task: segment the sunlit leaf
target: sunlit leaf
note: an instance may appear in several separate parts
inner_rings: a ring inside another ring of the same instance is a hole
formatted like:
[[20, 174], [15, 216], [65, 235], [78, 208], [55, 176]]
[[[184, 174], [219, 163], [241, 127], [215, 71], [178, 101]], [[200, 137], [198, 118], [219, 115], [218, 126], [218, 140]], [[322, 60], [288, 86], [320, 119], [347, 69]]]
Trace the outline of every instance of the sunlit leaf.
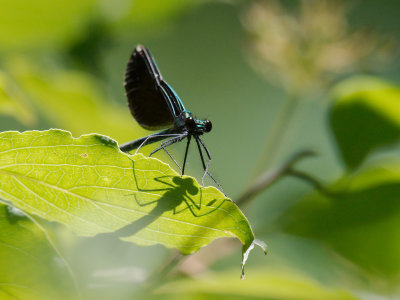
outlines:
[[328, 244], [341, 254], [365, 269], [373, 273], [384, 274], [386, 278], [397, 275], [400, 271], [400, 163], [396, 162], [386, 162], [385, 164], [368, 166], [354, 174], [345, 177], [329, 188], [332, 194], [325, 194], [317, 193], [301, 201], [282, 217], [281, 224], [287, 231], [303, 236], [315, 238]]
[[52, 1], [42, 0], [37, 0], [33, 1], [27, 0], [10, 1], [6, 0], [0, 0], [0, 29], [0, 46], [2, 50], [7, 49], [24, 49], [51, 48], [63, 46], [83, 34], [90, 15], [98, 2], [98, 0], [78, 0], [64, 1], [56, 0]]
[[167, 299], [175, 299], [183, 294], [188, 296], [184, 299], [263, 299], [286, 300], [301, 300], [305, 299], [310, 300], [353, 300], [360, 299], [348, 291], [337, 288], [326, 287], [306, 277], [291, 272], [287, 272], [256, 269], [251, 269], [250, 274], [246, 280], [238, 283], [234, 272], [227, 272], [196, 279], [197, 280], [189, 279], [179, 280], [166, 284], [157, 290], [157, 296], [171, 295]]
[[50, 299], [78, 299], [75, 289], [73, 280], [64, 260], [57, 252], [47, 238], [43, 230], [36, 224], [15, 209], [0, 204], [0, 298], [5, 300], [24, 299], [35, 300]]
[[334, 104], [331, 111], [331, 125], [343, 159], [348, 168], [355, 168], [360, 165], [370, 152], [379, 147], [393, 143], [400, 140], [400, 88], [373, 78], [367, 77], [358, 77], [346, 81], [340, 84], [335, 90], [333, 94]]
[[243, 244], [243, 262], [247, 258], [248, 252], [257, 243], [247, 220], [235, 204], [214, 187], [201, 187], [192, 177], [180, 176], [167, 165], [156, 159], [147, 158], [140, 154], [129, 156], [119, 151], [116, 142], [104, 136], [98, 135], [87, 135], [74, 139], [69, 132], [59, 130], [20, 132], [5, 132], [0, 135], [0, 196], [10, 201], [22, 210], [35, 214], [49, 221], [56, 221], [66, 225], [78, 234], [85, 236], [114, 232], [122, 239], [145, 245], [161, 244], [170, 248], [175, 248], [184, 254], [189, 254], [208, 244], [214, 239], [222, 237], [237, 237]]

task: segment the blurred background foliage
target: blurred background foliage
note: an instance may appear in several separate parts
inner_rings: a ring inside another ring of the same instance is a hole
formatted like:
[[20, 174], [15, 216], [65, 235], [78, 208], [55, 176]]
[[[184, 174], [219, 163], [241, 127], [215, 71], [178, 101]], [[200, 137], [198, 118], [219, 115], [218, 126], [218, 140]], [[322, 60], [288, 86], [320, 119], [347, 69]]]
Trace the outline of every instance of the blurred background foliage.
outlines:
[[[296, 169], [308, 175], [303, 178], [285, 177], [259, 194], [244, 208], [257, 237], [269, 243], [269, 256], [256, 253], [248, 260], [246, 281], [239, 281], [240, 250], [235, 243], [218, 241], [183, 262], [151, 294], [158, 299], [360, 299], [394, 299], [400, 296], [400, 107], [399, 66], [400, 2], [393, 0], [323, 1], [280, 1], [76, 0], [20, 0], [14, 1], [0, 0], [0, 126], [2, 131], [59, 128], [71, 131], [74, 136], [94, 132], [108, 135], [122, 143], [148, 134], [132, 118], [126, 106], [122, 82], [125, 66], [132, 50], [139, 42], [151, 49], [165, 78], [176, 90], [187, 107], [199, 117], [213, 120], [213, 131], [204, 137], [213, 157], [211, 170], [231, 198], [236, 200], [262, 172], [282, 164], [289, 157], [301, 150], [313, 150], [319, 155], [297, 162]], [[78, 239], [68, 231], [50, 224], [43, 224], [70, 265], [84, 299], [131, 299], [149, 275], [159, 270], [171, 252], [160, 246], [144, 248], [108, 238]], [[4, 282], [33, 286], [36, 293], [50, 297], [65, 289], [64, 298], [72, 297], [70, 272], [52, 268], [51, 243], [36, 230], [28, 230], [34, 223], [23, 217], [13, 222], [1, 214], [1, 236], [23, 241], [27, 252], [34, 252], [47, 262], [37, 265], [37, 259], [27, 260], [1, 247], [0, 273], [11, 270], [16, 273], [0, 274]], [[192, 150], [187, 173], [201, 177], [201, 166], [196, 152]], [[13, 295], [13, 290], [1, 287], [5, 299]], [[182, 144], [172, 150], [178, 158], [182, 155]], [[23, 232], [11, 226], [15, 222], [27, 230]], [[57, 276], [64, 278], [55, 284], [52, 278]], [[317, 191], [309, 182], [319, 182]], [[142, 149], [146, 153], [152, 150], [150, 146]]]

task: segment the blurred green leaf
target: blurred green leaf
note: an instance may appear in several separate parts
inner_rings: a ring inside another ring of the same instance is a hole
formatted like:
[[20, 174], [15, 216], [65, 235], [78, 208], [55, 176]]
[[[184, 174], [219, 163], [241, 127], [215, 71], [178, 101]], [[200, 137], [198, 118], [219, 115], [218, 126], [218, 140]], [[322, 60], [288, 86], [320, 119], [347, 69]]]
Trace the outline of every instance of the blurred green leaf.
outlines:
[[146, 132], [136, 123], [126, 107], [121, 106], [111, 101], [107, 101], [99, 92], [100, 88], [100, 83], [88, 75], [83, 73], [71, 71], [47, 69], [39, 71], [38, 67], [21, 57], [9, 57], [7, 65], [10, 72], [15, 79], [19, 86], [34, 103], [39, 107], [41, 112], [56, 126], [70, 131], [75, 135], [81, 135], [88, 132], [95, 132], [112, 136], [122, 142], [143, 136]]
[[175, 0], [153, 1], [142, 0], [128, 1], [118, 1], [116, 6], [116, 0], [103, 1], [104, 13], [116, 21], [115, 24], [118, 25], [121, 31], [130, 32], [133, 30], [141, 31], [152, 30], [156, 29], [160, 30], [161, 25], [165, 26], [166, 23], [189, 8], [197, 4], [206, 2], [208, 0], [193, 0], [187, 1]]
[[331, 125], [343, 159], [349, 169], [353, 169], [359, 166], [370, 152], [379, 147], [399, 141], [400, 137], [400, 88], [372, 77], [357, 77], [345, 81], [337, 86], [333, 93], [332, 97], [335, 101], [332, 108], [330, 117]]
[[351, 300], [360, 299], [351, 293], [342, 289], [326, 287], [304, 276], [297, 274], [292, 271], [277, 271], [261, 269], [253, 269], [248, 273], [250, 274], [246, 280], [238, 282], [234, 272], [228, 272], [211, 275], [203, 278], [178, 280], [164, 285], [156, 291], [158, 296], [170, 295], [170, 299], [175, 299], [181, 295], [186, 295], [186, 299], [246, 299], [303, 300]]
[[147, 158], [140, 154], [129, 156], [119, 151], [116, 142], [104, 136], [96, 135], [86, 135], [74, 140], [69, 132], [59, 130], [20, 132], [5, 132], [0, 135], [0, 195], [25, 211], [36, 214], [49, 221], [56, 221], [66, 225], [80, 235], [89, 236], [117, 231], [118, 237], [142, 245], [162, 244], [167, 247], [177, 249], [185, 255], [194, 252], [219, 237], [237, 237], [243, 244], [243, 262], [255, 243], [253, 233], [247, 220], [235, 204], [214, 187], [200, 187], [192, 177], [181, 177], [167, 165], [156, 159]]
[[0, 113], [12, 116], [22, 123], [26, 125], [31, 125], [36, 122], [36, 117], [34, 113], [28, 103], [24, 99], [23, 93], [18, 89], [6, 73], [0, 71]]
[[52, 1], [42, 0], [37, 0], [33, 1], [25, 0], [10, 1], [6, 0], [0, 0], [0, 29], [0, 47], [3, 51], [8, 50], [25, 49], [60, 48], [71, 42], [84, 33], [84, 29], [99, 0], [72, 0], [68, 1], [56, 0]]
[[78, 299], [74, 285], [73, 280], [64, 260], [54, 248], [47, 238], [43, 230], [16, 209], [0, 204], [0, 298], [5, 300], [8, 299], [27, 299], [31, 300], [54, 299]]
[[197, 1], [195, 1], [166, 0], [161, 2], [155, 2], [143, 0], [137, 0], [132, 3], [131, 9], [128, 18], [132, 20], [135, 24], [140, 25], [157, 22], [163, 21], [177, 14]]
[[400, 271], [400, 166], [400, 162], [388, 162], [384, 164], [366, 167], [354, 174], [346, 176], [329, 188], [334, 193], [330, 196], [316, 193], [302, 200], [281, 217], [281, 224], [288, 232], [320, 240], [326, 243], [344, 256], [370, 272], [389, 278], [388, 276], [397, 276]]

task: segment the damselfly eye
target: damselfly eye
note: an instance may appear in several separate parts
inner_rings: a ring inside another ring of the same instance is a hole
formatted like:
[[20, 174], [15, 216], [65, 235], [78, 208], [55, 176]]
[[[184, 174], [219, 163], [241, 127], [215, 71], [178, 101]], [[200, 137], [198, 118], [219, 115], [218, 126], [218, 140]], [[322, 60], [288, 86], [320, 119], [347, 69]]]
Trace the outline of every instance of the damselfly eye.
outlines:
[[212, 124], [211, 121], [207, 120], [205, 120], [204, 129], [205, 127], [205, 132], [210, 132], [212, 128]]
[[192, 118], [194, 117], [189, 117], [185, 119], [185, 125], [187, 128], [192, 129], [196, 127], [196, 123], [194, 119]]

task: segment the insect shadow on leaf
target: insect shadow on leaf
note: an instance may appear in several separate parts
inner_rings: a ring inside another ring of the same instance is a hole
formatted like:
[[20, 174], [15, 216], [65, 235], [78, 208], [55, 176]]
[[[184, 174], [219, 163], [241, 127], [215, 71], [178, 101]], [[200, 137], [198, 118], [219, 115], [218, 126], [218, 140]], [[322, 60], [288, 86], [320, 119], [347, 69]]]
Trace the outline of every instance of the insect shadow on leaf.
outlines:
[[[154, 189], [144, 189], [140, 187], [140, 184], [133, 167], [135, 181], [138, 192], [132, 195], [138, 206], [143, 207], [154, 205], [154, 208], [145, 215], [132, 223], [123, 227], [115, 232], [120, 238], [131, 236], [148, 226], [166, 212], [171, 211], [174, 216], [182, 213], [188, 211], [196, 218], [210, 214], [219, 208], [225, 200], [221, 201], [217, 206], [213, 206], [217, 201], [215, 198], [204, 205], [202, 203], [202, 190], [195, 186], [193, 178], [189, 177], [171, 176], [165, 176], [155, 177], [153, 181], [160, 183], [159, 187]], [[192, 196], [199, 194], [198, 201], [194, 200]], [[158, 197], [154, 200], [148, 200], [148, 198], [153, 198]], [[147, 199], [141, 199], [141, 197], [147, 197]], [[157, 192], [163, 193], [158, 196]], [[181, 203], [184, 203], [183, 208]]]

